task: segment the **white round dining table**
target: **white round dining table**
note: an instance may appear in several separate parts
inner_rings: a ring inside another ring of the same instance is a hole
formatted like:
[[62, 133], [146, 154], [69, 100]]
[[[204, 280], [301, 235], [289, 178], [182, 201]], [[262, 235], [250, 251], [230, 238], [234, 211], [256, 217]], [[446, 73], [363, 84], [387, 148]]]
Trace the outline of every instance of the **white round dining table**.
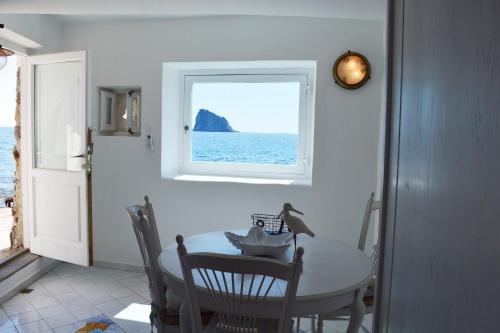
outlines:
[[[349, 306], [351, 311], [348, 333], [357, 333], [364, 318], [365, 308], [363, 301], [363, 296], [369, 281], [373, 274], [373, 264], [370, 258], [363, 252], [341, 241], [325, 237], [319, 236], [312, 238], [306, 235], [297, 235], [297, 246], [304, 247], [303, 266], [303, 273], [299, 282], [296, 298], [291, 310], [293, 317], [303, 317], [311, 315], [331, 313], [338, 309]], [[185, 238], [184, 243], [189, 253], [198, 252], [206, 252], [235, 255], [241, 255], [241, 251], [232, 246], [221, 231], [200, 234]], [[186, 294], [182, 271], [177, 252], [177, 244], [173, 243], [163, 250], [158, 258], [160, 266], [167, 279], [168, 287], [170, 291], [182, 297]], [[181, 328], [183, 332], [189, 331], [190, 319], [187, 305], [182, 304], [180, 314]], [[279, 260], [293, 261], [293, 244]], [[278, 299], [284, 296], [277, 291], [275, 295], [268, 295]], [[232, 232], [242, 235], [246, 234], [246, 230], [237, 230]], [[203, 289], [202, 283], [196, 286]]]

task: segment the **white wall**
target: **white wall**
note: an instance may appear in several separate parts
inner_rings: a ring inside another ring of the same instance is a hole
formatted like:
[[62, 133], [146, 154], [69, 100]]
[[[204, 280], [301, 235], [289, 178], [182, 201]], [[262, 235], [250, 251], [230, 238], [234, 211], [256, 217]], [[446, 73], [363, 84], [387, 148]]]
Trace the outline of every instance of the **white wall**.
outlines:
[[[369, 192], [377, 190], [377, 174], [380, 118], [384, 71], [383, 23], [379, 21], [262, 17], [214, 17], [156, 20], [100, 21], [77, 23], [65, 27], [63, 46], [66, 50], [89, 49], [91, 64], [91, 86], [94, 126], [97, 126], [97, 86], [142, 86], [142, 138], [95, 136], [93, 188], [94, 252], [96, 260], [119, 263], [140, 264], [140, 257], [131, 226], [124, 209], [126, 205], [142, 202], [142, 194], [149, 194], [155, 207], [163, 245], [173, 242], [177, 233], [188, 235], [216, 229], [223, 230], [248, 227], [250, 213], [255, 212], [279, 212], [284, 201], [289, 201], [305, 213], [305, 220], [317, 234], [337, 238], [354, 245], [359, 234], [364, 207]], [[276, 60], [314, 60], [318, 62], [313, 187], [293, 187], [289, 186], [185, 182], [160, 179], [161, 95], [162, 62], [170, 61]], [[336, 58], [348, 49], [364, 53], [370, 61], [373, 69], [372, 78], [365, 87], [356, 91], [343, 90], [332, 81], [331, 68]], [[144, 136], [152, 132], [156, 144], [155, 151], [147, 151]]]

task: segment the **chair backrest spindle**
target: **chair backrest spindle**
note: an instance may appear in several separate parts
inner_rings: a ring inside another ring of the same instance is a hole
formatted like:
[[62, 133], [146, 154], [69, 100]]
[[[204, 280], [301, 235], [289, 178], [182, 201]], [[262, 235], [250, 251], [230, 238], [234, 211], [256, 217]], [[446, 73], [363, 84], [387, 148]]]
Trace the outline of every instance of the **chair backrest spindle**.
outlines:
[[380, 209], [381, 203], [380, 201], [375, 201], [374, 198], [375, 194], [372, 192], [367, 202], [365, 209], [362, 226], [358, 243], [358, 249], [364, 252], [366, 245], [367, 235], [373, 211]]

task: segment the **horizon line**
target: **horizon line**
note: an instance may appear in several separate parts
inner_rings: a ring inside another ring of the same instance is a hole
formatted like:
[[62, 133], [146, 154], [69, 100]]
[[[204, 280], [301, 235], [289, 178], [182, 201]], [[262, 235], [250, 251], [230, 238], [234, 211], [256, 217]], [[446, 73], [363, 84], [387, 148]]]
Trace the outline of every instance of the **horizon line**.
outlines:
[[298, 131], [297, 133], [285, 132], [261, 132], [243, 131], [234, 130], [232, 131], [206, 131], [194, 130], [191, 132], [197, 132], [216, 133], [238, 133], [257, 134], [285, 134], [298, 135]]

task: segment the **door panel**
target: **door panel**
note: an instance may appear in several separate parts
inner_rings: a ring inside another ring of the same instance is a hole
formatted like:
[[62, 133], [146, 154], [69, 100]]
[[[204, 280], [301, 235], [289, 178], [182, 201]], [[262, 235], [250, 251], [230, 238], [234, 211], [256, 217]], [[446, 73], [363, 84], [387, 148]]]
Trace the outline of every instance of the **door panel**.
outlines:
[[[33, 184], [34, 202], [35, 210], [37, 213], [34, 217], [33, 225], [34, 237], [44, 237], [76, 243], [81, 242], [81, 237], [80, 228], [81, 224], [80, 217], [80, 203], [81, 199], [79, 186], [64, 183], [58, 184], [54, 183], [51, 179], [45, 180], [40, 177], [36, 177]], [[66, 199], [67, 205], [61, 206], [54, 210], [54, 203], [52, 197], [52, 193], [57, 193]], [[69, 221], [77, 221], [77, 223], [54, 224], [53, 221], [58, 219]]]
[[89, 239], [86, 153], [87, 149], [86, 100], [86, 52], [65, 53], [30, 57], [28, 61], [29, 76], [31, 80], [28, 94], [30, 98], [28, 122], [31, 138], [27, 141], [32, 143], [29, 147], [28, 177], [30, 192], [29, 222], [30, 248], [31, 252], [55, 259], [82, 265], [89, 265]]
[[473, 1], [459, 0], [406, 0], [390, 2], [397, 9], [392, 34], [393, 38], [402, 37], [394, 42], [393, 56], [401, 57], [401, 61], [393, 60], [395, 80], [390, 84], [390, 102], [394, 103], [391, 111], [392, 129], [389, 176], [386, 180], [386, 197], [390, 199], [385, 215], [385, 235], [393, 235], [385, 240], [383, 259], [382, 309], [386, 316], [380, 323], [381, 332], [407, 333], [482, 332], [497, 332], [500, 325], [498, 302], [500, 298], [500, 204], [500, 94], [500, 2], [496, 0]]
[[85, 125], [81, 123], [79, 94], [81, 93], [80, 85], [82, 80], [80, 76], [81, 62], [63, 62], [59, 63], [34, 65], [34, 100], [35, 168], [72, 171], [81, 171], [81, 161], [72, 157], [83, 153], [82, 148], [84, 144]]

